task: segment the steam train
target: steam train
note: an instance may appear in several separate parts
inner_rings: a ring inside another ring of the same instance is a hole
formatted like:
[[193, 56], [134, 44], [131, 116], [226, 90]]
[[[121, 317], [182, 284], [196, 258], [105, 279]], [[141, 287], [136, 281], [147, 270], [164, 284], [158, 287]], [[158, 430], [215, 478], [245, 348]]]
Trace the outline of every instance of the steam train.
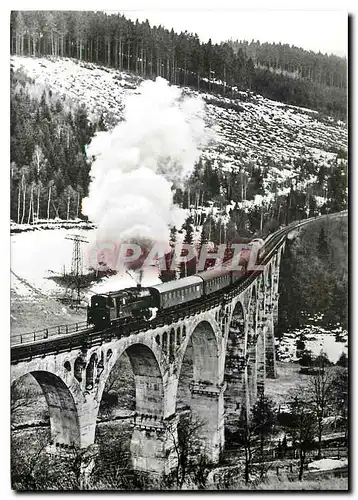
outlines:
[[219, 269], [214, 268], [183, 278], [148, 287], [139, 286], [92, 296], [90, 305], [87, 309], [87, 322], [94, 325], [97, 330], [107, 328], [116, 323], [136, 318], [149, 321], [162, 312], [189, 302], [208, 296], [233, 284], [251, 273], [248, 266], [251, 251], [257, 256], [257, 261], [261, 261], [264, 255], [264, 241], [258, 238], [251, 241], [248, 245], [248, 252], [241, 253], [239, 263], [241, 270], [232, 270], [228, 267], [223, 266]]

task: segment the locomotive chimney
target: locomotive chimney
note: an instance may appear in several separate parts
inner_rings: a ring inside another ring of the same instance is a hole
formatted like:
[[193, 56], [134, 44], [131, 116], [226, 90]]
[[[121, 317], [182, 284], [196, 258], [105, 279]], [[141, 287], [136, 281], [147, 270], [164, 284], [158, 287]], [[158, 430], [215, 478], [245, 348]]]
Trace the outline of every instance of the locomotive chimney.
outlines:
[[142, 268], [139, 272], [139, 279], [137, 284], [137, 288], [140, 289], [141, 287], [142, 280], [143, 276], [143, 272]]

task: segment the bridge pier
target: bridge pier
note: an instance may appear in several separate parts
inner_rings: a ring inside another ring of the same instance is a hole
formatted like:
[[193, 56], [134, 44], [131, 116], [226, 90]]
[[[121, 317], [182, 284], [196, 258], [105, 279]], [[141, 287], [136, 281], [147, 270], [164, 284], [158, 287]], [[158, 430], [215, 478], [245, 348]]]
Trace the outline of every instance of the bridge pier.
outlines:
[[99, 404], [96, 399], [91, 397], [86, 399], [85, 401], [78, 404], [77, 409], [78, 418], [80, 435], [80, 448], [85, 449], [94, 444], [95, 440], [96, 426]]
[[241, 351], [239, 355], [227, 357], [225, 378], [226, 382], [226, 390], [224, 395], [225, 407], [225, 428], [231, 432], [236, 432], [238, 422], [242, 408], [245, 403], [246, 393], [246, 386], [244, 378], [244, 373], [246, 369], [246, 358]]
[[69, 464], [69, 472], [72, 472], [77, 483], [78, 484], [74, 484], [74, 489], [87, 490], [90, 486], [90, 479], [98, 452], [98, 445], [93, 444], [85, 448], [80, 449], [76, 447], [70, 447], [67, 445], [61, 445], [57, 443], [47, 446], [46, 451], [53, 458], [58, 459]]
[[266, 373], [265, 352], [265, 336], [263, 332], [263, 328], [259, 328], [259, 333], [257, 339], [257, 361], [256, 359], [257, 367], [257, 392], [258, 398], [264, 394], [265, 384]]
[[277, 378], [276, 361], [275, 349], [274, 330], [273, 318], [270, 314], [266, 329], [265, 338], [265, 357], [266, 355], [265, 364], [265, 374], [267, 378]]
[[224, 445], [224, 393], [226, 388], [226, 384], [215, 384], [199, 382], [193, 382], [190, 387], [191, 391], [191, 408], [193, 416], [198, 418], [203, 424], [198, 430], [199, 438], [203, 443], [204, 452], [209, 459], [214, 462], [218, 461]]
[[152, 472], [160, 474], [169, 474], [177, 463], [177, 457], [174, 451], [175, 444], [177, 441], [177, 427], [178, 419], [176, 415], [173, 418], [164, 420], [153, 415], [137, 415], [134, 420], [132, 437], [131, 442], [131, 453], [133, 468], [138, 471], [148, 472]]
[[252, 331], [249, 335], [248, 343], [247, 348], [248, 359], [247, 368], [247, 380], [248, 400], [250, 410], [257, 398], [257, 345], [256, 332]]

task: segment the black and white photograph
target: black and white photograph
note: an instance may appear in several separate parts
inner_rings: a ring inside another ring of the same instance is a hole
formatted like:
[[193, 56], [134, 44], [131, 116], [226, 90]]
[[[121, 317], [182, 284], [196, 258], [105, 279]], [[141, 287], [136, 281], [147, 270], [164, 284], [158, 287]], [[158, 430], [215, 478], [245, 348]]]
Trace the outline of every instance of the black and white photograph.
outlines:
[[116, 10], [39, 10], [8, 10], [10, 78], [10, 170], [8, 188], [10, 192], [10, 436], [11, 488], [16, 491], [195, 491], [350, 491], [350, 415], [348, 330], [349, 316], [348, 216], [349, 52], [352, 18], [346, 10], [277, 10], [202, 5], [131, 8], [120, 0]]

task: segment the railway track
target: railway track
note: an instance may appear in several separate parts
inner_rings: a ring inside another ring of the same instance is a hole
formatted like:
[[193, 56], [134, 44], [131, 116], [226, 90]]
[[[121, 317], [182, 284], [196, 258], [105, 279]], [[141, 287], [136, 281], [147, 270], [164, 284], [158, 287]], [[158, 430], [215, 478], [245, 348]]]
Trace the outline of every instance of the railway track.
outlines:
[[[250, 276], [231, 286], [214, 294], [208, 298], [202, 298], [190, 304], [183, 304], [183, 306], [167, 310], [149, 323], [144, 320], [132, 320], [128, 322], [118, 324], [104, 330], [96, 331], [85, 322], [71, 325], [63, 325], [21, 335], [13, 338], [20, 342], [11, 346], [11, 365], [35, 357], [63, 352], [76, 348], [86, 348], [104, 343], [116, 338], [126, 337], [149, 329], [153, 329], [185, 319], [185, 318], [231, 301], [235, 296], [241, 293], [260, 275], [260, 271], [254, 271]], [[265, 241], [266, 253], [260, 264], [266, 264], [282, 244], [289, 233], [327, 215], [292, 223], [269, 236]]]

